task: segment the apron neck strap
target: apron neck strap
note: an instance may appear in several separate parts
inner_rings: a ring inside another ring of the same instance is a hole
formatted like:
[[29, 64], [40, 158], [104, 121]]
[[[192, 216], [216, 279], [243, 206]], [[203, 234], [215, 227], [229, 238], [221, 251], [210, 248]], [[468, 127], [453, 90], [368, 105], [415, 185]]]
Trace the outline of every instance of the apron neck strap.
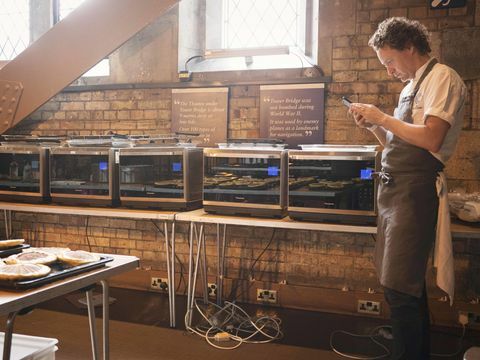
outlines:
[[430, 72], [436, 63], [438, 63], [438, 61], [436, 58], [432, 58], [434, 59], [431, 59], [421, 76], [416, 84], [414, 89], [412, 93], [413, 96], [411, 97], [415, 98], [421, 84], [425, 78]]

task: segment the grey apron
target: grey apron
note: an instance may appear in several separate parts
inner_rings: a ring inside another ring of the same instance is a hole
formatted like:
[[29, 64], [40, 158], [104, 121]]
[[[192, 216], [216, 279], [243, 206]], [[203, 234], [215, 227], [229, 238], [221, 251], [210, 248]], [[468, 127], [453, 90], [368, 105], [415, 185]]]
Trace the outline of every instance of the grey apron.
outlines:
[[[378, 230], [374, 258], [374, 262], [381, 285], [388, 288], [417, 297], [421, 296], [424, 285], [426, 269], [430, 251], [434, 241], [438, 209], [438, 197], [436, 191], [436, 179], [438, 172], [443, 169], [443, 164], [432, 155], [429, 151], [408, 143], [388, 131], [386, 137], [386, 143], [382, 155], [382, 171], [380, 175], [378, 198]], [[413, 123], [412, 112], [413, 102], [420, 85], [437, 61], [433, 58], [430, 62], [410, 95], [400, 99], [396, 117], [408, 123]]]

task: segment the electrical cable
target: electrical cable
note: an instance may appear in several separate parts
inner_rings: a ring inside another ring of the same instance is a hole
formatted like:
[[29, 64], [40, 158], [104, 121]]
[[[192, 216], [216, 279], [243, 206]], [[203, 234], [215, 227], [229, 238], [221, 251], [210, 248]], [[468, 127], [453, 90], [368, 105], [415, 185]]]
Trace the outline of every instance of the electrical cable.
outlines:
[[192, 56], [186, 60], [184, 65], [185, 69], [185, 71], [189, 71], [188, 68], [188, 63], [192, 60], [196, 58], [203, 58], [203, 55], [195, 55], [193, 56]]
[[[232, 302], [225, 301], [225, 305], [221, 307], [215, 303], [209, 302], [205, 305], [216, 310], [212, 315], [207, 316], [206, 312], [202, 311], [196, 298], [194, 302], [196, 309], [208, 326], [197, 325], [195, 328], [188, 325], [188, 320], [193, 309], [188, 309], [185, 315], [185, 326], [188, 331], [204, 338], [213, 347], [224, 350], [232, 350], [244, 343], [267, 343], [282, 338], [283, 334], [280, 328], [281, 323], [280, 319], [273, 317], [263, 316], [254, 320], [240, 307]], [[237, 343], [231, 346], [219, 346], [212, 341], [232, 341]], [[265, 337], [265, 339], [253, 339], [256, 335]]]
[[463, 341], [465, 337], [466, 331], [466, 327], [464, 324], [460, 324], [462, 325], [462, 333], [460, 337], [459, 338], [459, 345], [457, 350], [453, 353], [430, 353], [431, 356], [438, 357], [453, 357], [458, 355], [462, 352], [463, 348]]
[[87, 215], [86, 217], [85, 228], [85, 234], [86, 240], [89, 250], [89, 252], [93, 252], [92, 251], [90, 240], [88, 235], [88, 231], [89, 221], [90, 216]]
[[260, 259], [263, 255], [268, 249], [272, 243], [275, 237], [276, 229], [277, 228], [273, 228], [272, 233], [272, 234], [269, 241], [265, 247], [252, 264], [250, 268], [249, 274], [249, 278], [254, 278], [254, 268], [256, 264]]
[[[268, 249], [272, 243], [275, 237], [276, 229], [277, 228], [273, 228], [271, 237], [270, 238], [268, 243], [254, 261], [250, 267], [248, 275], [249, 280], [254, 280], [254, 268], [256, 264], [261, 258], [263, 255]], [[240, 294], [235, 296], [235, 299], [239, 299], [244, 294], [249, 291], [253, 283], [250, 283]], [[232, 288], [231, 294], [234, 296], [238, 288], [238, 282], [236, 286], [233, 290]]]
[[[333, 331], [330, 336], [330, 349], [339, 355], [350, 359], [365, 360], [369, 360], [382, 359], [390, 356], [390, 352], [388, 348], [377, 340], [374, 338], [380, 336], [384, 339], [384, 336], [380, 334], [380, 330], [385, 329], [391, 329], [391, 326], [378, 326], [373, 329], [370, 334], [363, 334], [365, 335], [351, 333], [346, 331], [341, 330]], [[336, 334], [345, 334], [357, 338], [366, 338], [371, 340], [375, 344], [382, 348], [386, 353], [376, 356], [364, 356], [348, 354], [336, 349], [333, 343], [334, 338]]]
[[[391, 326], [379, 326], [374, 328], [370, 334], [362, 335], [340, 330], [332, 332], [330, 336], [330, 346], [332, 350], [339, 355], [347, 358], [361, 360], [369, 360], [382, 359], [390, 355], [390, 352], [387, 347], [374, 338], [380, 336], [387, 339], [386, 335], [382, 335], [382, 329], [391, 329]], [[372, 342], [376, 344], [386, 351], [386, 353], [382, 355], [372, 357], [355, 355], [345, 353], [340, 351], [335, 348], [333, 344], [333, 340], [334, 336], [339, 333], [344, 334], [354, 337], [359, 338], [370, 338]], [[466, 326], [462, 324], [462, 333], [459, 339], [460, 344], [455, 352], [451, 353], [430, 353], [431, 356], [436, 357], [453, 357], [458, 355], [462, 352], [463, 348], [462, 343], [464, 339], [466, 332]], [[378, 330], [378, 334], [374, 334], [377, 332]]]

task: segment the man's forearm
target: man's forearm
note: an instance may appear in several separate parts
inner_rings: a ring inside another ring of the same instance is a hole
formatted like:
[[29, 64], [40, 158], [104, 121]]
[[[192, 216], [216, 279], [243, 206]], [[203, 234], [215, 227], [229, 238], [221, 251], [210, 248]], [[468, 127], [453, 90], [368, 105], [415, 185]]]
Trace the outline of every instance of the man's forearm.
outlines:
[[423, 125], [410, 124], [385, 114], [380, 124], [384, 129], [390, 131], [405, 141], [411, 144], [422, 148], [432, 152], [438, 152], [442, 144], [450, 125], [446, 121], [434, 116], [429, 116]]
[[378, 140], [381, 145], [384, 146], [385, 146], [386, 140], [386, 131], [382, 126], [378, 126], [375, 130], [371, 131], [375, 136]]

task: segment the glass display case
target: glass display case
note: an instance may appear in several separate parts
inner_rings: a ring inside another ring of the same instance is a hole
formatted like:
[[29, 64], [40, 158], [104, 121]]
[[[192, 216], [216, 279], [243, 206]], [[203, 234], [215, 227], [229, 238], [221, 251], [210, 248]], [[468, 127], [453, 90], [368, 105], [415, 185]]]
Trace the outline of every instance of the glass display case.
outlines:
[[115, 163], [115, 155], [118, 150], [112, 148], [90, 147], [60, 147], [51, 149], [50, 156], [50, 191], [52, 202], [57, 203], [77, 205], [77, 204], [90, 205], [118, 205], [118, 185], [117, 181], [118, 175], [118, 168]]
[[24, 144], [20, 145], [14, 144], [0, 145], [0, 200], [38, 203], [48, 201], [48, 148], [37, 145], [33, 145]]
[[364, 224], [376, 223], [376, 180], [373, 175], [378, 169], [380, 162], [380, 151], [374, 146], [322, 145], [303, 145], [301, 150], [289, 150], [288, 178], [289, 182], [288, 213], [291, 218], [298, 220], [329, 221], [334, 222]]
[[122, 206], [146, 208], [155, 208], [169, 210], [188, 210], [201, 207], [202, 203], [203, 159], [203, 152], [201, 148], [172, 146], [154, 146], [150, 147], [128, 148], [119, 150], [119, 180], [120, 202]]
[[287, 191], [287, 151], [282, 148], [265, 146], [237, 146], [218, 148], [209, 148], [204, 150], [204, 199], [203, 204], [206, 212], [231, 215], [242, 215], [272, 217], [282, 217], [286, 215]]

